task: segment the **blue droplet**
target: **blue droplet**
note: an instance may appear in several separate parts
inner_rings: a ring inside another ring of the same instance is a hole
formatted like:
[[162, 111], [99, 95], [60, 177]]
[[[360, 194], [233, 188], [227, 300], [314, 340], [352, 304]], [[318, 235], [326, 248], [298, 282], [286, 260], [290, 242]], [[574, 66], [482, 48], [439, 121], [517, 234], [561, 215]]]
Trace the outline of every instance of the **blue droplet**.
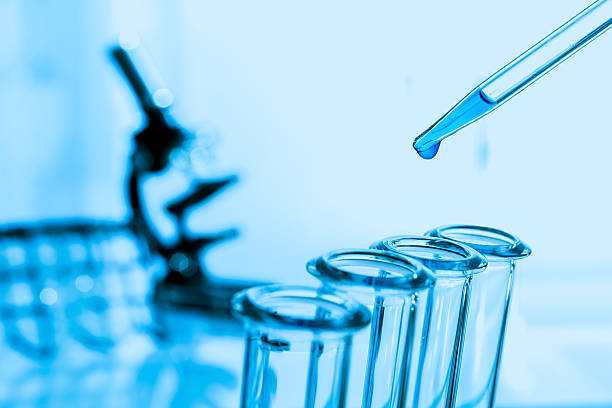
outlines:
[[426, 150], [420, 151], [417, 150], [417, 153], [424, 159], [431, 159], [437, 155], [440, 145], [440, 143], [438, 142]]

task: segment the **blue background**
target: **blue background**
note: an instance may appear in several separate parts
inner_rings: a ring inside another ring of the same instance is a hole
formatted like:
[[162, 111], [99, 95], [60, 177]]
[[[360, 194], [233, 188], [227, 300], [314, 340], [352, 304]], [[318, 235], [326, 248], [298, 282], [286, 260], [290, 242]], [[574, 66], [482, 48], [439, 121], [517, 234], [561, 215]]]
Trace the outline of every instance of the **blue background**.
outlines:
[[[587, 5], [585, 1], [392, 1], [375, 3], [350, 1], [293, 3], [265, 0], [256, 2], [144, 1], [4, 1], [0, 2], [0, 135], [0, 181], [3, 187], [0, 216], [2, 222], [73, 216], [121, 219], [126, 211], [123, 195], [123, 176], [130, 147], [130, 135], [142, 122], [133, 98], [107, 57], [109, 45], [138, 34], [176, 100], [172, 112], [180, 123], [194, 130], [202, 129], [212, 154], [196, 168], [203, 177], [237, 172], [241, 180], [188, 219], [191, 229], [205, 231], [237, 226], [241, 236], [212, 250], [206, 258], [211, 271], [218, 276], [292, 282], [311, 282], [304, 271], [305, 260], [338, 247], [363, 247], [384, 236], [402, 233], [421, 233], [434, 226], [452, 223], [472, 223], [499, 227], [522, 237], [535, 253], [520, 265], [505, 351], [498, 400], [501, 405], [575, 405], [612, 403], [612, 314], [610, 256], [610, 114], [612, 35], [603, 36], [501, 109], [445, 141], [436, 159], [422, 161], [411, 148], [412, 140], [476, 84]], [[154, 204], [182, 192], [192, 177], [178, 161], [170, 172], [147, 182], [146, 193]], [[161, 231], [170, 238], [174, 231], [165, 213], [153, 204], [151, 212]]]

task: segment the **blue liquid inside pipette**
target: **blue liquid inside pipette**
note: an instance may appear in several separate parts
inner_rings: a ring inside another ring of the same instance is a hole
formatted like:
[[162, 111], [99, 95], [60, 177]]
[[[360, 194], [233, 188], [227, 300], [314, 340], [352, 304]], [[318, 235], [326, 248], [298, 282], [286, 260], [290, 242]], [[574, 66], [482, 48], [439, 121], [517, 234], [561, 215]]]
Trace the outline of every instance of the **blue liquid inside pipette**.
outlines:
[[420, 156], [425, 159], [431, 159], [437, 155], [441, 141], [466, 126], [498, 107], [501, 103], [495, 103], [485, 98], [478, 87], [472, 91], [460, 101], [450, 110], [429, 128], [415, 139], [413, 146]]

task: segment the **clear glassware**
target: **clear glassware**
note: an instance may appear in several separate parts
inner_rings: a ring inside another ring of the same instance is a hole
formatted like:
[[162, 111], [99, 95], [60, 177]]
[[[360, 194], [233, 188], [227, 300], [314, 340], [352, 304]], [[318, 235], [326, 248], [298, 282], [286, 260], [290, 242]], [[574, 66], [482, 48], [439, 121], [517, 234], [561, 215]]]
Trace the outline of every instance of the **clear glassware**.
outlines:
[[453, 225], [436, 228], [430, 231], [426, 235], [451, 239], [472, 247], [487, 258], [488, 265], [485, 271], [475, 276], [472, 282], [472, 298], [466, 324], [466, 331], [463, 349], [463, 356], [456, 403], [457, 407], [493, 407], [509, 307], [512, 293], [513, 278], [516, 268], [516, 261], [531, 255], [531, 249], [516, 237], [499, 229], [468, 225]]
[[336, 290], [345, 290], [372, 311], [372, 321], [368, 330], [355, 334], [348, 388], [347, 407], [408, 407], [415, 391], [420, 369], [419, 364], [425, 351], [424, 344], [429, 320], [431, 291], [435, 281], [429, 270], [415, 260], [397, 254], [375, 250], [356, 249], [334, 251], [310, 261], [307, 265], [308, 271], [329, 287]]
[[303, 407], [310, 408], [321, 407], [338, 408], [346, 406], [346, 391], [351, 352], [352, 336], [355, 331], [365, 327], [371, 321], [368, 309], [341, 292], [331, 292], [325, 288], [279, 285], [269, 285], [251, 288], [240, 292], [233, 297], [232, 304], [234, 313], [245, 322], [247, 332], [240, 405], [243, 408], [280, 408]]
[[405, 255], [417, 260], [431, 270], [435, 277], [436, 283], [432, 299], [431, 319], [427, 341], [427, 351], [423, 357], [421, 378], [412, 403], [413, 407], [454, 407], [461, 362], [466, 318], [469, 310], [471, 287], [474, 277], [485, 269], [487, 262], [483, 256], [466, 245], [445, 239], [417, 236], [404, 235], [386, 238], [372, 245], [375, 248]]

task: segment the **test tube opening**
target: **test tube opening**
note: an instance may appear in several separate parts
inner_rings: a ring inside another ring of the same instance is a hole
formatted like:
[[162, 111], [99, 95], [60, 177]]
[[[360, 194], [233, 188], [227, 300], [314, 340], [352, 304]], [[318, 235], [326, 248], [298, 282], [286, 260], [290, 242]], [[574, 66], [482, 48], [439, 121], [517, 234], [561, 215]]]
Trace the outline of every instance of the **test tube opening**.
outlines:
[[531, 254], [531, 249], [517, 237], [500, 229], [489, 227], [475, 225], [461, 224], [437, 227], [424, 234], [431, 237], [436, 237], [448, 239], [464, 244], [484, 255], [490, 261], [500, 258], [515, 259], [525, 258]]

